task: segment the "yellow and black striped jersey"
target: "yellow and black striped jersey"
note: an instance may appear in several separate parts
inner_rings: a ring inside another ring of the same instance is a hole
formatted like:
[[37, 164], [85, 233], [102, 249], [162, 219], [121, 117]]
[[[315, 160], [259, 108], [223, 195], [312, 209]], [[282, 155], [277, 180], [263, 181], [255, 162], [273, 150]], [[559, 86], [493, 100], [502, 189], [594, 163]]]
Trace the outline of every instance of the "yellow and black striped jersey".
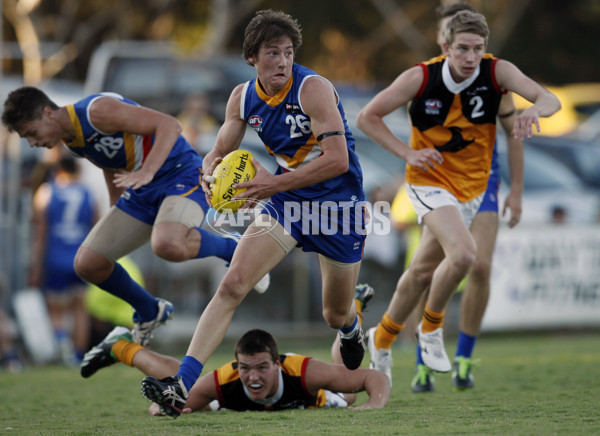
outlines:
[[473, 76], [459, 83], [453, 82], [446, 56], [440, 56], [418, 65], [422, 68], [424, 76], [422, 85], [412, 102], [409, 109], [412, 124], [411, 147], [416, 150], [435, 148], [443, 154], [444, 161], [432, 170], [426, 171], [407, 164], [406, 177], [407, 184], [442, 187], [452, 193], [460, 202], [466, 202], [475, 198], [486, 190], [496, 133], [496, 117], [503, 92], [498, 86], [495, 76], [495, 66], [498, 59], [490, 54], [485, 54]]

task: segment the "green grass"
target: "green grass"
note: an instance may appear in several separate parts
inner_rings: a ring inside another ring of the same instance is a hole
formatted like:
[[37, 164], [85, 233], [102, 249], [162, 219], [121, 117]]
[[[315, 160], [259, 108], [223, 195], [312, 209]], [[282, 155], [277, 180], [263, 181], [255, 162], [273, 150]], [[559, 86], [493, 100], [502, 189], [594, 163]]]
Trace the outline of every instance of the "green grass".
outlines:
[[[261, 435], [267, 434], [358, 435], [466, 434], [481, 435], [537, 435], [600, 434], [599, 402], [600, 398], [600, 338], [595, 334], [541, 334], [487, 335], [480, 339], [474, 357], [482, 359], [482, 366], [474, 369], [476, 388], [469, 392], [454, 392], [451, 388], [450, 374], [435, 375], [436, 392], [426, 394], [413, 394], [410, 389], [414, 360], [412, 347], [394, 349], [395, 365], [393, 369], [394, 383], [388, 407], [379, 410], [351, 411], [343, 409], [295, 410], [274, 413], [262, 412], [218, 412], [187, 415], [174, 420], [166, 418], [151, 418], [146, 414], [148, 403], [140, 394], [141, 372], [120, 364], [103, 370], [89, 379], [80, 378], [77, 370], [58, 367], [28, 368], [19, 374], [0, 373], [0, 434], [29, 435], [96, 435], [228, 434]], [[307, 354], [329, 360], [329, 344], [292, 343], [280, 341], [280, 350]], [[231, 359], [232, 344], [224, 344], [207, 365], [209, 370]], [[449, 352], [454, 350], [455, 343], [449, 339], [446, 345]], [[360, 394], [358, 402], [365, 402], [366, 394]]]

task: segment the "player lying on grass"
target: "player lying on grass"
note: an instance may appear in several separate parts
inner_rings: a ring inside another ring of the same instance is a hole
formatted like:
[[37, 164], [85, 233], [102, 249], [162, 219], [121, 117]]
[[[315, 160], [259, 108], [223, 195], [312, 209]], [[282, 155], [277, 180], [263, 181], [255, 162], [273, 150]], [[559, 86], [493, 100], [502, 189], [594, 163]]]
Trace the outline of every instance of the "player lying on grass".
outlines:
[[[388, 401], [390, 389], [388, 378], [382, 372], [368, 369], [348, 370], [341, 362], [339, 351], [339, 335], [332, 346], [332, 358], [335, 364], [327, 363], [314, 358], [295, 354], [279, 354], [276, 340], [266, 331], [255, 329], [247, 332], [235, 345], [235, 360], [199, 378], [190, 391], [183, 412], [188, 413], [199, 410], [210, 410], [227, 409], [240, 411], [253, 410], [275, 410], [326, 407], [345, 407], [356, 402], [356, 392], [366, 391], [370, 401], [353, 409], [382, 408]], [[177, 359], [152, 351], [132, 342], [130, 331], [124, 327], [116, 327], [102, 342], [88, 352], [81, 367], [82, 376], [88, 378], [100, 369], [120, 361], [141, 370], [145, 374], [160, 378], [177, 369], [180, 363]], [[374, 293], [369, 285], [361, 285], [356, 288], [357, 306], [361, 310]], [[152, 415], [160, 415], [159, 406], [153, 402], [148, 412]]]

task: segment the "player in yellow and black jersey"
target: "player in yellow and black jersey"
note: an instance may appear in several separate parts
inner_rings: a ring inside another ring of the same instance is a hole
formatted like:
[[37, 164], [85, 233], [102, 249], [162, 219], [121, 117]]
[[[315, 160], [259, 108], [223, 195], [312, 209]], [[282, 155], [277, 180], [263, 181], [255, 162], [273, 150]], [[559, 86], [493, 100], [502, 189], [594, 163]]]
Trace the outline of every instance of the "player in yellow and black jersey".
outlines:
[[[533, 104], [515, 117], [512, 135], [519, 139], [532, 135], [532, 124], [539, 130], [539, 118], [550, 116], [561, 108], [560, 102], [554, 95], [524, 74], [512, 63], [486, 54], [489, 31], [484, 15], [464, 10], [451, 17], [445, 28], [444, 55], [411, 68], [400, 74], [393, 83], [374, 97], [360, 112], [357, 119], [357, 126], [383, 147], [407, 163], [406, 184], [408, 195], [423, 227], [422, 238], [409, 267], [400, 278], [391, 301], [377, 328], [368, 339], [372, 361], [385, 360], [382, 371], [388, 370], [391, 363], [390, 347], [423, 294], [430, 288], [422, 320], [416, 330], [424, 364], [434, 371], [449, 372], [452, 367], [444, 348], [442, 328], [445, 308], [455, 290], [472, 268], [478, 248], [469, 227], [481, 204], [487, 185], [496, 131], [496, 119], [503, 92], [515, 92]], [[384, 122], [384, 116], [411, 101], [410, 112], [412, 127], [410, 146], [394, 135]]]

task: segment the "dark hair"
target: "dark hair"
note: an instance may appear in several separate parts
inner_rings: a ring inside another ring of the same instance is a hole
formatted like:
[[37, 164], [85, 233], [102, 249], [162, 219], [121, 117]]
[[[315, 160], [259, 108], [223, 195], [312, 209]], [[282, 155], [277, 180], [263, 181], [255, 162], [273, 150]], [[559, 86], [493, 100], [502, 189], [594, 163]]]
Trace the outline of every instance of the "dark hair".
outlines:
[[239, 354], [249, 355], [253, 355], [258, 353], [267, 352], [270, 354], [273, 362], [277, 361], [279, 357], [279, 353], [277, 343], [274, 337], [269, 333], [263, 330], [257, 329], [253, 329], [244, 334], [237, 342], [234, 349], [234, 353], [237, 360]]
[[26, 86], [17, 89], [10, 92], [4, 104], [4, 109], [2, 115], [2, 122], [10, 132], [17, 131], [21, 123], [41, 119], [43, 109], [48, 106], [53, 110], [57, 110], [58, 106], [40, 89], [33, 87]]
[[438, 17], [438, 21], [448, 17], [452, 17], [454, 15], [458, 12], [466, 10], [473, 12], [477, 11], [470, 5], [466, 3], [454, 3], [456, 4], [438, 6], [436, 9], [436, 13]]
[[57, 167], [69, 174], [77, 174], [79, 169], [77, 165], [77, 163], [73, 157], [69, 156], [63, 156], [57, 163]]
[[262, 45], [276, 40], [284, 36], [289, 37], [292, 43], [294, 54], [302, 43], [301, 27], [295, 19], [281, 11], [274, 11], [269, 9], [257, 11], [254, 17], [246, 27], [243, 48], [243, 55], [249, 65], [248, 58], [252, 56], [256, 56]]

